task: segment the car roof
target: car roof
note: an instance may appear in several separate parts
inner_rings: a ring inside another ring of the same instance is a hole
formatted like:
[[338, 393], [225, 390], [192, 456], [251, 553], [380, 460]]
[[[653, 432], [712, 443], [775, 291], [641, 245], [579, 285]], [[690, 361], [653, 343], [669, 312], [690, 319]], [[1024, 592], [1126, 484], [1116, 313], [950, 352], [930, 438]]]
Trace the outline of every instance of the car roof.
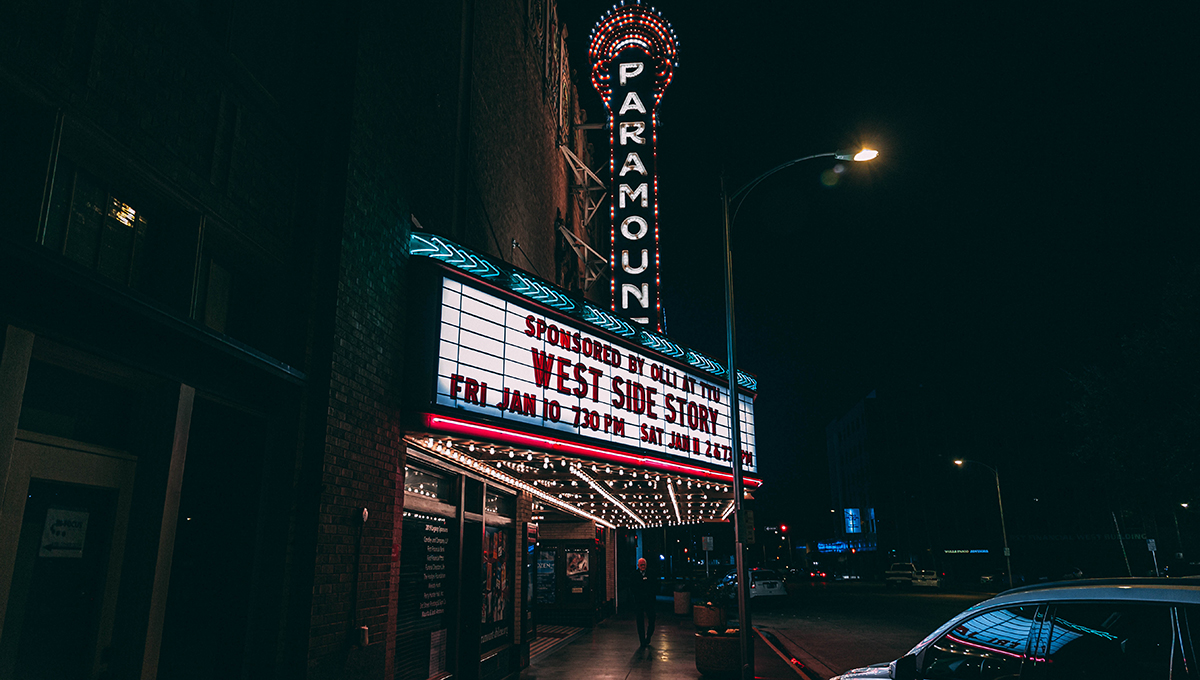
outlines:
[[1106, 600], [1133, 600], [1200, 603], [1200, 578], [1111, 578], [1107, 579], [1092, 579], [1052, 582], [1027, 586], [1006, 591], [987, 601], [986, 604], [1002, 604], [1033, 601]]
[[938, 638], [961, 621], [982, 611], [1002, 607], [1073, 601], [1087, 602], [1124, 600], [1140, 602], [1155, 602], [1171, 604], [1200, 604], [1200, 578], [1184, 577], [1180, 578], [1134, 578], [1088, 579], [1044, 583], [1009, 590], [973, 606], [953, 617], [915, 646], [909, 653], [914, 653], [928, 643]]

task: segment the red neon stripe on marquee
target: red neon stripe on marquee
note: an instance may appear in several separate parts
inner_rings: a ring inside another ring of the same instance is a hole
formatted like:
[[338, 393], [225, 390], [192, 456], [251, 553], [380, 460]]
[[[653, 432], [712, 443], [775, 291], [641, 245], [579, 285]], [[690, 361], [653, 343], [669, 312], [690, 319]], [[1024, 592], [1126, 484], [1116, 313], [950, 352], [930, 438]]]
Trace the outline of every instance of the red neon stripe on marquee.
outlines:
[[[429, 429], [464, 436], [484, 438], [510, 444], [544, 449], [563, 454], [569, 454], [622, 464], [680, 474], [685, 474], [732, 484], [733, 477], [731, 473], [724, 473], [656, 458], [626, 454], [597, 447], [529, 434], [513, 430], [430, 414], [423, 414], [424, 426]], [[743, 476], [744, 485], [757, 488], [763, 484], [762, 480]]]

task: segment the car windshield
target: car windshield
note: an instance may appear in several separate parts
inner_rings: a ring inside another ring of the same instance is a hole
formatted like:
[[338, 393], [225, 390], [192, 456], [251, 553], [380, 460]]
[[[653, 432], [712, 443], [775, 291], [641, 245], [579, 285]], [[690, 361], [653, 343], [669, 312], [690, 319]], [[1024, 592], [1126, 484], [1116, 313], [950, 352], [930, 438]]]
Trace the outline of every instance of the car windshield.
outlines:
[[779, 576], [775, 572], [766, 570], [757, 570], [751, 573], [752, 579], [756, 581], [773, 580], [779, 580]]

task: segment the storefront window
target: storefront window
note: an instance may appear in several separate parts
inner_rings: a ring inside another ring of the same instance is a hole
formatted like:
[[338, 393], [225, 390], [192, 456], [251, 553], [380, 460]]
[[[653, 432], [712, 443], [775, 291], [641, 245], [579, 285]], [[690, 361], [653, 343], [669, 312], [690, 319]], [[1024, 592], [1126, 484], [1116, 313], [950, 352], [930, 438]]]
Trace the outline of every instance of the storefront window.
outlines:
[[536, 604], [556, 604], [556, 566], [557, 550], [551, 549], [538, 550], [536, 565]]
[[442, 501], [449, 501], [451, 497], [453, 484], [449, 478], [416, 467], [406, 466], [405, 473], [405, 491], [409, 494], [414, 494]]
[[485, 509], [487, 513], [499, 515], [505, 517], [513, 517], [515, 514], [515, 497], [508, 495], [501, 494], [488, 490], [486, 497]]

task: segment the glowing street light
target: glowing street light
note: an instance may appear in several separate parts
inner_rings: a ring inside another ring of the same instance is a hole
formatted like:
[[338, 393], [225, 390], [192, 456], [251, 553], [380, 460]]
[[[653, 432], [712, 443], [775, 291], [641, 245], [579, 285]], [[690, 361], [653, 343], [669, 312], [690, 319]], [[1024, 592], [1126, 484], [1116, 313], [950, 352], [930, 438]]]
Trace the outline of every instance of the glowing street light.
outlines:
[[1011, 564], [1010, 551], [1007, 539], [1005, 524], [999, 477], [997, 469], [980, 462], [962, 459], [955, 459], [953, 463], [961, 468], [966, 463], [971, 463], [982, 466], [988, 469], [993, 473], [995, 477], [1001, 524], [1004, 549], [1004, 553], [1007, 568], [1009, 587], [1013, 588], [1013, 576]]
[[872, 160], [877, 157], [879, 152], [875, 150], [867, 148], [863, 148], [856, 152], [852, 150], [835, 152], [834, 157], [839, 160], [850, 160], [860, 162]]
[[[763, 173], [740, 188], [731, 195], [727, 192], [724, 173], [721, 177], [721, 191], [724, 223], [726, 315], [728, 360], [727, 367], [729, 394], [729, 415], [731, 427], [731, 446], [733, 450], [733, 503], [732, 508], [734, 520], [736, 589], [739, 623], [741, 677], [745, 680], [753, 678], [753, 657], [750, 646], [749, 613], [746, 583], [747, 574], [744, 563], [743, 523], [745, 519], [742, 509], [743, 493], [738, 385], [738, 374], [736, 359], [735, 311], [732, 266], [731, 230], [741, 206], [750, 192], [765, 179], [784, 169], [808, 160], [831, 157], [840, 160], [867, 161], [876, 157], [879, 152], [865, 148], [858, 151], [840, 151], [811, 155], [787, 161]], [[736, 200], [737, 204], [731, 212], [731, 207]]]

